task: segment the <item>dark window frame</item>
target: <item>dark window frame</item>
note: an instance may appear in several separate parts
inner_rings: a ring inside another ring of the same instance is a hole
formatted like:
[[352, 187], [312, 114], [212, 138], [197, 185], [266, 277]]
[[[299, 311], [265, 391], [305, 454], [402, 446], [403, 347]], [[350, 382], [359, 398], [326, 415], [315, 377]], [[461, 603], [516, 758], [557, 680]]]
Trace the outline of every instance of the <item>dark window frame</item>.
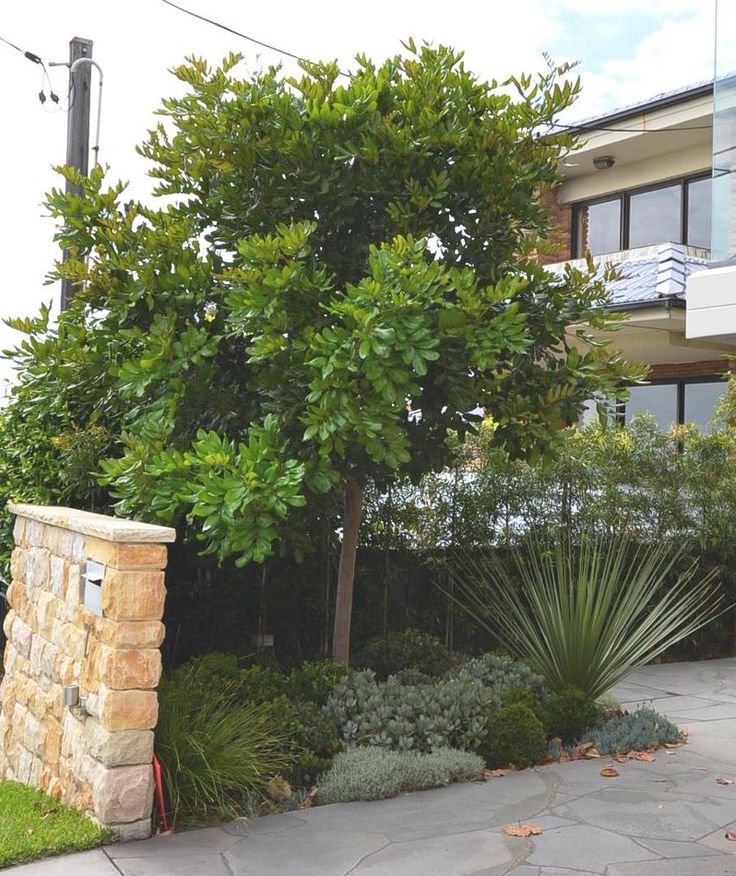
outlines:
[[[713, 375], [706, 375], [668, 378], [654, 378], [647, 380], [642, 384], [628, 384], [628, 386], [669, 385], [676, 385], [677, 389], [676, 403], [677, 413], [677, 425], [682, 425], [687, 422], [685, 418], [685, 389], [686, 385], [701, 384], [723, 383], [725, 391], [728, 382], [727, 378], [721, 375], [715, 374]], [[620, 401], [615, 405], [615, 421], [621, 425], [625, 425], [626, 407], [626, 401]]]
[[629, 250], [630, 230], [630, 201], [633, 196], [679, 185], [680, 191], [680, 207], [681, 211], [680, 232], [681, 241], [684, 245], [688, 244], [689, 184], [713, 177], [710, 172], [702, 172], [673, 178], [648, 185], [616, 192], [578, 202], [572, 203], [571, 244], [572, 258], [581, 258], [583, 254], [579, 249], [578, 243], [580, 228], [580, 217], [582, 210], [590, 206], [618, 200], [620, 205], [619, 251]]

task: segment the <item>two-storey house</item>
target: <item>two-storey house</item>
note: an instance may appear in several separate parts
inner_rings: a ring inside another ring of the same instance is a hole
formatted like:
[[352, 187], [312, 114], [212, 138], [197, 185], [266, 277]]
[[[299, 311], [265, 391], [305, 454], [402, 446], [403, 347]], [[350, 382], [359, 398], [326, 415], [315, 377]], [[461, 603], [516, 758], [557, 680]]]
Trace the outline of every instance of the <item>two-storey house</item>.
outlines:
[[[706, 430], [724, 388], [723, 379], [731, 355], [736, 359], [736, 295], [733, 299], [733, 333], [689, 332], [685, 292], [690, 278], [707, 273], [712, 247], [713, 82], [706, 82], [656, 97], [647, 101], [581, 122], [572, 130], [582, 144], [563, 169], [564, 180], [550, 205], [559, 225], [559, 262], [581, 258], [587, 249], [598, 260], [616, 263], [622, 278], [611, 284], [612, 308], [625, 311], [628, 318], [614, 340], [626, 357], [650, 365], [648, 384], [631, 388], [630, 397], [618, 412], [626, 422], [641, 409], [651, 412], [661, 427], [689, 421]], [[560, 269], [560, 264], [551, 263], [549, 269]]]

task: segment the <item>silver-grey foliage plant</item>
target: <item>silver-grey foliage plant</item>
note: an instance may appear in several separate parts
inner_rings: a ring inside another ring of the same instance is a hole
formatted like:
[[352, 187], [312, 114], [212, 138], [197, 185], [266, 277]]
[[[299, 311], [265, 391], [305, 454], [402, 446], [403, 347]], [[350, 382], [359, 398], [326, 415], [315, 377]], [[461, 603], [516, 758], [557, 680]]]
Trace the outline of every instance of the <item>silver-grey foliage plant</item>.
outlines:
[[333, 690], [327, 704], [327, 711], [335, 721], [344, 740], [351, 744], [369, 745], [392, 749], [426, 752], [446, 746], [472, 750], [477, 746], [489, 716], [501, 703], [501, 693], [488, 688], [474, 680], [445, 679], [426, 685], [405, 685], [391, 675], [385, 682], [377, 682], [371, 669], [346, 676]]
[[317, 802], [322, 804], [377, 799], [394, 796], [400, 793], [445, 785], [457, 781], [467, 781], [477, 778], [484, 768], [484, 761], [477, 755], [450, 748], [439, 748], [431, 753], [421, 753], [413, 751], [392, 751], [385, 749], [365, 746], [337, 755], [332, 767], [320, 781]]

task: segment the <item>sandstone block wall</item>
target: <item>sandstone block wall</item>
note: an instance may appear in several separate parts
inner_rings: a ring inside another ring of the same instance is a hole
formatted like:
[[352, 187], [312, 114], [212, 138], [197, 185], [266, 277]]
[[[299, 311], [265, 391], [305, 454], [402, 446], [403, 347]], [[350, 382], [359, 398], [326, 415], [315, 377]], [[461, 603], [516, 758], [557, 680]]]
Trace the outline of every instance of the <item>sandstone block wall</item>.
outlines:
[[[152, 754], [158, 707], [156, 688], [161, 672], [162, 617], [165, 595], [164, 572], [167, 556], [166, 542], [174, 541], [175, 530], [67, 509], [25, 505], [10, 506], [16, 518], [5, 630], [8, 639], [4, 656], [5, 673], [0, 689], [0, 776], [40, 788], [112, 829], [123, 839], [146, 837], [150, 832], [153, 792]], [[84, 605], [84, 576], [88, 560], [104, 565], [101, 592], [101, 616]], [[78, 684], [84, 707], [64, 706], [63, 686]]]

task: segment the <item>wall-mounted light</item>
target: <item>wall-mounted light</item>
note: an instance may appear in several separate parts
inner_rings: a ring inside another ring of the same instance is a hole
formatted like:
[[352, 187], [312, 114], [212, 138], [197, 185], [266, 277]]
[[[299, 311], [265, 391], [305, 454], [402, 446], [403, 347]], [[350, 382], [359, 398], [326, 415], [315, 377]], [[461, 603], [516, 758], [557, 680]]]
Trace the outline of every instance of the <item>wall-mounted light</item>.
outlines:
[[593, 159], [593, 163], [596, 169], [601, 170], [605, 170], [609, 169], [614, 166], [615, 162], [615, 158], [612, 156], [598, 156]]

